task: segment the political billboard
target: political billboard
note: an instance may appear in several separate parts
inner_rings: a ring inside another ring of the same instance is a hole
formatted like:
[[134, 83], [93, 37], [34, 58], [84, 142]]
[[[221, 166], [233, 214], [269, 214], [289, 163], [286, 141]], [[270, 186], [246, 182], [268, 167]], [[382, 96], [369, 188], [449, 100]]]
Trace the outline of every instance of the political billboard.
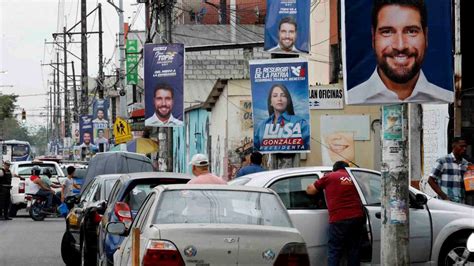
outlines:
[[308, 53], [310, 49], [310, 0], [267, 0], [267, 10], [265, 24], [265, 37], [264, 50], [273, 53]]
[[145, 44], [144, 59], [144, 68], [145, 78], [144, 82], [145, 90], [145, 126], [158, 127], [176, 127], [183, 126], [184, 106], [184, 98], [183, 94], [184, 82], [184, 44]]
[[274, 59], [272, 60], [250, 60], [251, 85], [254, 132], [254, 148], [262, 153], [283, 152], [289, 153], [298, 152], [310, 152], [310, 119], [308, 93], [308, 64], [306, 60], [302, 59]]
[[454, 100], [454, 88], [453, 71], [451, 2], [440, 0], [425, 1], [421, 0], [408, 1], [354, 0], [342, 0], [342, 44], [345, 98], [347, 104], [384, 104], [411, 103], [448, 103]]

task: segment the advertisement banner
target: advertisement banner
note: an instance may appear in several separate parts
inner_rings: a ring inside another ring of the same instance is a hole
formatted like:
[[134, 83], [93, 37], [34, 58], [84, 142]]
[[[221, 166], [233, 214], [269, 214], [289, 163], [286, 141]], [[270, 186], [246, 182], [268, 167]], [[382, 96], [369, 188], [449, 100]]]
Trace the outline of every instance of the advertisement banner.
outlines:
[[309, 95], [309, 105], [310, 109], [317, 109], [321, 110], [334, 109], [344, 109], [343, 100], [343, 89], [339, 87], [327, 86], [310, 86]]
[[308, 64], [306, 60], [302, 59], [274, 59], [272, 60], [250, 60], [251, 87], [254, 131], [254, 148], [262, 153], [281, 152], [310, 152], [310, 117], [308, 101]]
[[273, 53], [308, 53], [310, 46], [310, 5], [311, 1], [307, 0], [267, 0], [267, 8], [265, 26], [265, 39], [264, 50]]
[[452, 15], [451, 1], [433, 0], [434, 1], [419, 0], [410, 2], [404, 1], [357, 0], [356, 0], [341, 0], [342, 20], [342, 43], [345, 98], [347, 104], [391, 104], [412, 102], [417, 103], [446, 103], [453, 102], [454, 96], [452, 30]]
[[80, 128], [80, 139], [81, 145], [80, 143], [79, 147], [81, 151], [81, 159], [90, 158], [97, 150], [96, 146], [93, 143], [93, 132], [92, 115], [81, 115], [80, 118], [79, 122]]
[[99, 151], [103, 152], [108, 150], [109, 146], [109, 140], [110, 136], [109, 123], [107, 119], [108, 115], [108, 109], [109, 103], [108, 99], [96, 99], [93, 104], [93, 121], [92, 119], [93, 127], [93, 136], [94, 144], [98, 147]]
[[144, 70], [145, 78], [144, 82], [145, 90], [145, 126], [160, 127], [172, 127], [183, 126], [184, 106], [184, 98], [183, 94], [184, 82], [184, 44], [145, 44], [144, 57]]

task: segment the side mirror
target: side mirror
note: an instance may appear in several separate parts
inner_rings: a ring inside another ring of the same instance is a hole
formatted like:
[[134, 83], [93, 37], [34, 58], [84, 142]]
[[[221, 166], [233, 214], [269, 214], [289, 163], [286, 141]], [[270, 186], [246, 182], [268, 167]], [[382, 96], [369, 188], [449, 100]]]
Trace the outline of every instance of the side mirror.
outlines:
[[106, 231], [111, 234], [116, 235], [125, 236], [127, 233], [127, 229], [124, 223], [120, 222], [109, 222], [106, 226]]
[[428, 199], [427, 199], [426, 195], [422, 194], [416, 194], [415, 199], [417, 205], [422, 206], [426, 204]]
[[466, 243], [467, 247], [467, 248], [469, 252], [474, 253], [474, 232], [468, 237], [467, 244]]

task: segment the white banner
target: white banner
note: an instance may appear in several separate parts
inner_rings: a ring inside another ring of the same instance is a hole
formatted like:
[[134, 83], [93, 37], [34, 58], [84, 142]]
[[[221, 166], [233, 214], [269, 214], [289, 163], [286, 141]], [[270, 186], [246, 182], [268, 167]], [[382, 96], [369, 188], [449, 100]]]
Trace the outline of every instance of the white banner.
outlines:
[[338, 87], [328, 86], [310, 86], [309, 95], [309, 105], [310, 109], [344, 109], [343, 100], [343, 89]]

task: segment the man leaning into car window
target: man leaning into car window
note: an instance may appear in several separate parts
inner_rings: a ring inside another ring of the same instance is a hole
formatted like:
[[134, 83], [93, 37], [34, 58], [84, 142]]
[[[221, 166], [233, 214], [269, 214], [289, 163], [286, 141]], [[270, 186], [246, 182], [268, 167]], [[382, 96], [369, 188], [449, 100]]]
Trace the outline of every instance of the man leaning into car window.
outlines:
[[337, 161], [333, 167], [333, 171], [325, 175], [314, 183], [309, 185], [306, 191], [308, 195], [314, 195], [325, 189], [325, 193], [329, 215], [328, 263], [329, 266], [338, 266], [342, 257], [346, 252], [349, 266], [360, 265], [360, 248], [364, 223], [365, 219], [363, 208], [357, 191], [350, 176], [344, 168], [349, 167], [348, 163], [341, 161]]

